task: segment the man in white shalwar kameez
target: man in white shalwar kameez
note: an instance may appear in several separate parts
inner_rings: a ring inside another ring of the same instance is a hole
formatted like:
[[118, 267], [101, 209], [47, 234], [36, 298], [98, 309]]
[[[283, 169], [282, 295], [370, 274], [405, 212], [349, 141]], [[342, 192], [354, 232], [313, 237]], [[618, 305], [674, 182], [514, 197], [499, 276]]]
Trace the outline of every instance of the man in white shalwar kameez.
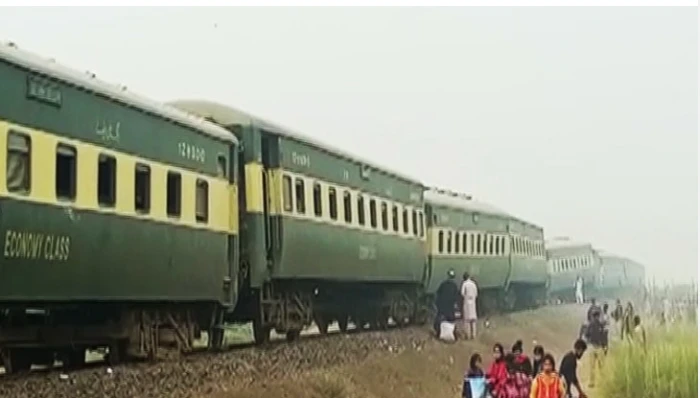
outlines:
[[467, 339], [472, 339], [476, 338], [477, 320], [476, 302], [478, 294], [478, 289], [476, 283], [471, 278], [469, 274], [465, 273], [465, 279], [462, 284], [460, 290], [463, 300], [462, 316], [466, 335], [467, 335]]
[[583, 278], [580, 276], [578, 276], [575, 282], [575, 286], [576, 303], [578, 304], [582, 304], [584, 303], [583, 290]]

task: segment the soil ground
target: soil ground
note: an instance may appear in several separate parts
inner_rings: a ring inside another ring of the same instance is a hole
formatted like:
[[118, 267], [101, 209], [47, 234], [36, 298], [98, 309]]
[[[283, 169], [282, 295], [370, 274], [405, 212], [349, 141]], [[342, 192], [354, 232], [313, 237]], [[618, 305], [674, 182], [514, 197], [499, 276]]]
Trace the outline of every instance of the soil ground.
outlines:
[[[337, 398], [393, 398], [460, 397], [462, 378], [472, 352], [480, 352], [487, 367], [491, 360], [490, 354], [494, 343], [501, 342], [508, 351], [515, 340], [522, 339], [526, 353], [530, 354], [536, 342], [542, 345], [555, 356], [558, 364], [562, 355], [571, 349], [586, 311], [587, 305], [563, 305], [491, 318], [487, 329], [480, 320], [480, 336], [474, 341], [460, 341], [450, 344], [435, 340], [397, 352], [390, 347], [374, 352], [361, 362], [333, 366], [301, 372], [291, 372], [289, 377], [273, 380], [262, 378], [244, 388], [217, 392], [199, 398], [274, 398], [278, 397]], [[579, 374], [586, 380], [587, 362], [585, 356], [579, 366]], [[595, 398], [595, 391], [588, 391], [589, 397]]]

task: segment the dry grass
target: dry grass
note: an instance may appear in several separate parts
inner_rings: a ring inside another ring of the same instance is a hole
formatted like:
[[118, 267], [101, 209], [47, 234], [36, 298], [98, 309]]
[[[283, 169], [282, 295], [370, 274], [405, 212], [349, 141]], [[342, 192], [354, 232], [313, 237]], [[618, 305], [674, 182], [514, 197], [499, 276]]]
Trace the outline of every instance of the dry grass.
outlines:
[[278, 397], [339, 398], [423, 398], [431, 396], [450, 397], [459, 396], [463, 373], [473, 352], [480, 352], [488, 365], [492, 346], [496, 342], [500, 342], [508, 348], [518, 339], [524, 341], [526, 351], [532, 351], [534, 339], [558, 357], [570, 348], [576, 336], [585, 307], [563, 306], [491, 319], [492, 328], [482, 331], [478, 340], [469, 342], [461, 341], [454, 344], [449, 344], [433, 341], [423, 347], [406, 350], [398, 354], [390, 351], [380, 351], [361, 363], [341, 365], [309, 372], [280, 380], [258, 380], [252, 387], [241, 390], [220, 392], [206, 398], [274, 398]]

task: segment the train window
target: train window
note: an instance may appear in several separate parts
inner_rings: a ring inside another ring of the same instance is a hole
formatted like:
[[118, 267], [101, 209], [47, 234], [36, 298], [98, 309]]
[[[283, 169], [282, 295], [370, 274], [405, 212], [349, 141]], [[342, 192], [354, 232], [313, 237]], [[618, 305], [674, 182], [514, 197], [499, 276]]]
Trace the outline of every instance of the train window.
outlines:
[[421, 238], [425, 237], [424, 220], [424, 215], [421, 210], [420, 212], [419, 210], [419, 233]]
[[29, 193], [31, 185], [31, 140], [29, 136], [11, 130], [8, 135], [7, 148], [7, 154], [6, 177], [7, 187], [10, 192], [22, 193], [26, 194]]
[[228, 173], [227, 172], [227, 160], [225, 156], [220, 154], [217, 158], [217, 176], [221, 178], [226, 178]]
[[209, 205], [208, 196], [208, 182], [199, 178], [196, 183], [196, 196], [195, 209], [196, 221], [201, 222], [207, 222], [208, 218], [208, 209]]
[[466, 254], [467, 252], [467, 234], [466, 232], [462, 234], [462, 253]]
[[167, 215], [172, 216], [179, 217], [181, 213], [181, 177], [180, 173], [170, 171], [167, 174]]
[[301, 214], [305, 214], [305, 185], [303, 179], [299, 178], [295, 178], [295, 191], [296, 211]]
[[370, 199], [370, 224], [372, 228], [377, 228], [377, 216], [376, 203], [375, 199]]
[[116, 198], [116, 158], [112, 156], [104, 154], [100, 154], [98, 158], [98, 176], [97, 191], [98, 203], [102, 206], [114, 207]]
[[418, 215], [416, 210], [413, 210], [412, 213], [412, 230], [414, 235], [417, 236], [418, 236]]
[[488, 253], [489, 255], [493, 255], [495, 253], [494, 240], [494, 236], [490, 234], [488, 236]]
[[487, 249], [487, 241], [485, 233], [482, 237], [482, 244], [481, 253], [485, 255], [488, 254]]
[[470, 255], [474, 255], [476, 252], [475, 248], [477, 247], [475, 241], [476, 239], [475, 234], [470, 232], [469, 234], [470, 238], [470, 242], [469, 253]]
[[453, 232], [449, 231], [447, 233], [447, 238], [446, 251], [448, 254], [452, 253], [452, 233]]
[[329, 201], [329, 210], [330, 216], [332, 220], [337, 220], [338, 216], [337, 202], [337, 198], [336, 189], [331, 187], [330, 186], [328, 195]]
[[365, 224], [365, 216], [364, 199], [363, 195], [360, 193], [358, 193], [357, 202], [358, 221], [359, 225], [364, 226]]
[[291, 212], [293, 207], [292, 202], [292, 197], [291, 178], [287, 175], [283, 175], [283, 182], [282, 186], [283, 192], [283, 209], [288, 212]]
[[505, 255], [506, 253], [506, 238], [505, 236], [501, 236], [500, 239], [500, 247], [501, 255]]
[[398, 222], [399, 224], [398, 215], [398, 208], [395, 204], [392, 207], [392, 228], [394, 232], [398, 232], [399, 231], [399, 227]]
[[150, 181], [151, 175], [149, 166], [138, 163], [135, 166], [135, 176], [134, 180], [135, 184], [134, 190], [135, 194], [135, 210], [139, 212], [146, 213], [150, 211]]
[[75, 147], [70, 146], [63, 144], [58, 144], [56, 156], [56, 177], [55, 186], [57, 198], [64, 200], [74, 200], [76, 193], [76, 151]]
[[382, 229], [384, 230], [388, 230], [388, 211], [386, 202], [382, 202], [381, 205], [381, 215]]
[[476, 237], [476, 254], [482, 254], [481, 247], [481, 241], [482, 237], [481, 234], [477, 234]]
[[405, 207], [402, 211], [402, 227], [404, 235], [409, 233], [409, 222], [408, 211]]
[[441, 229], [438, 234], [438, 252], [441, 253], [444, 251], [444, 233]]
[[346, 190], [345, 190], [343, 194], [344, 219], [346, 223], [352, 223], [352, 197], [350, 192]]
[[322, 216], [322, 202], [321, 185], [318, 183], [314, 183], [313, 188], [313, 196], [314, 214], [317, 216]]

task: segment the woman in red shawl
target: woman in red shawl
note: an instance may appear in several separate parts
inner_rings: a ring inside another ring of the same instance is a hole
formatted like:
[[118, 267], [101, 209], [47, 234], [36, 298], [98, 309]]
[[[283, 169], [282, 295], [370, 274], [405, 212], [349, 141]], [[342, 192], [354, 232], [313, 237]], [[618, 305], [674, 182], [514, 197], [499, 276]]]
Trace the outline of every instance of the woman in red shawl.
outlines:
[[505, 359], [505, 355], [503, 347], [500, 343], [496, 343], [493, 348], [493, 356], [494, 360], [489, 367], [486, 374], [486, 377], [490, 394], [494, 397], [498, 397], [500, 393], [504, 390], [505, 384], [507, 377], [507, 369]]
[[514, 356], [514, 362], [516, 371], [524, 373], [527, 375], [532, 375], [533, 371], [532, 368], [532, 364], [528, 356], [523, 353], [522, 341], [518, 339], [513, 346], [511, 351]]

